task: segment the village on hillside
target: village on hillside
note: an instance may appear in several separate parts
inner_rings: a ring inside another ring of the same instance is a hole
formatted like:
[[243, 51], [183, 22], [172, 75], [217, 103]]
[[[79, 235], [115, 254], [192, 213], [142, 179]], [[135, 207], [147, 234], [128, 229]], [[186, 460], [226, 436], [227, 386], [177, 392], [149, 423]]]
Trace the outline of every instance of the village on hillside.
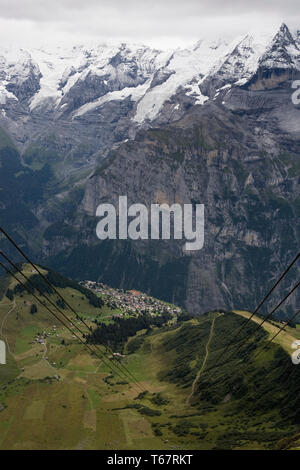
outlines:
[[181, 314], [182, 310], [180, 307], [172, 305], [135, 290], [130, 290], [116, 289], [108, 286], [100, 282], [98, 283], [94, 281], [86, 280], [79, 283], [89, 289], [94, 291], [96, 294], [101, 295], [107, 306], [114, 310], [120, 310], [124, 313], [119, 313], [115, 316], [148, 314], [152, 316], [167, 313], [177, 315]]

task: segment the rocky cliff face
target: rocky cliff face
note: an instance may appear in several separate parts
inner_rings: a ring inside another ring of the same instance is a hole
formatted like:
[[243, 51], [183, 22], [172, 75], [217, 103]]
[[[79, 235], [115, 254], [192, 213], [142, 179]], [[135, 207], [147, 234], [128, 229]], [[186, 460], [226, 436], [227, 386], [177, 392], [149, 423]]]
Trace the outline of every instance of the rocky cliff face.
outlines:
[[[248, 306], [253, 307], [274, 280], [294, 256], [299, 246], [299, 149], [299, 134], [288, 134], [280, 128], [280, 120], [276, 118], [277, 132], [270, 135], [264, 130], [265, 122], [270, 119], [258, 112], [253, 117], [253, 111], [233, 112], [214, 102], [202, 107], [196, 107], [186, 114], [183, 119], [163, 128], [139, 133], [135, 141], [123, 145], [110, 155], [111, 163], [107, 168], [99, 170], [89, 179], [81, 209], [92, 217], [99, 203], [105, 201], [117, 204], [118, 195], [128, 194], [128, 203], [140, 202], [150, 207], [150, 203], [205, 203], [205, 244], [202, 250], [183, 254], [181, 241], [147, 241], [131, 242], [128, 254], [128, 265], [133, 258], [143, 266], [134, 282], [141, 288], [157, 291], [157, 276], [151, 277], [152, 263], [159, 263], [161, 271], [168, 271], [166, 296], [171, 300], [182, 303], [191, 311], [196, 312], [219, 307]], [[120, 264], [120, 277], [131, 285], [133, 280], [126, 265]], [[115, 246], [114, 256], [122, 258], [124, 247], [127, 243], [119, 241]], [[296, 277], [295, 270], [281, 289], [281, 295]], [[100, 277], [111, 276], [110, 267], [106, 266]], [[297, 304], [295, 295], [288, 309]], [[272, 114], [279, 113], [275, 105]]]
[[[7, 56], [0, 62], [2, 102], [0, 125], [8, 131], [21, 155], [12, 172], [16, 179], [23, 161], [27, 166], [26, 177], [44, 182], [26, 197], [25, 205], [31, 215], [29, 231], [25, 232], [12, 220], [12, 228], [33, 253], [43, 253], [40, 259], [74, 277], [99, 279], [116, 286], [133, 287], [181, 304], [196, 313], [213, 308], [253, 307], [299, 250], [299, 180], [300, 108], [292, 102], [292, 82], [298, 78], [300, 67], [299, 37], [283, 25], [276, 33], [267, 38], [248, 35], [234, 43], [200, 41], [191, 49], [165, 53], [145, 48], [122, 46], [115, 48], [77, 49], [46, 58], [45, 51], [34, 51], [9, 69]], [[187, 253], [182, 251], [182, 241], [99, 241], [96, 236], [96, 208], [102, 202], [117, 203], [118, 195], [127, 195], [129, 204], [137, 202], [149, 205], [158, 202], [203, 203], [205, 207], [205, 243], [203, 250]], [[3, 201], [0, 217], [3, 224], [12, 210], [7, 201]], [[297, 278], [298, 268], [283, 284], [276, 298]], [[285, 312], [297, 304], [295, 295]], [[16, 81], [15, 70], [19, 70], [20, 80]]]
[[[279, 97], [276, 90], [261, 91], [233, 90], [225, 102], [216, 102], [192, 108], [181, 120], [162, 128], [139, 132], [135, 140], [125, 143], [109, 155], [106, 165], [99, 168], [88, 181], [79, 213], [75, 221], [70, 220], [70, 225], [76, 225], [84, 240], [83, 246], [53, 258], [53, 264], [69, 273], [74, 269], [83, 277], [89, 274], [116, 285], [139, 288], [186, 306], [189, 310], [197, 313], [213, 308], [254, 307], [297, 252], [299, 245], [299, 131], [295, 132], [295, 110], [290, 98], [290, 84], [286, 84]], [[129, 204], [139, 201], [150, 208], [150, 203], [205, 203], [205, 244], [201, 251], [182, 253], [182, 241], [99, 241], [96, 237], [96, 207], [103, 202], [118, 203], [118, 195], [127, 195]], [[298, 277], [299, 267], [288, 277], [272, 300], [273, 305]], [[54, 234], [53, 238], [44, 245], [50, 251], [61, 237]], [[287, 313], [296, 305], [299, 293], [281, 311]], [[268, 100], [268, 108], [260, 106]]]

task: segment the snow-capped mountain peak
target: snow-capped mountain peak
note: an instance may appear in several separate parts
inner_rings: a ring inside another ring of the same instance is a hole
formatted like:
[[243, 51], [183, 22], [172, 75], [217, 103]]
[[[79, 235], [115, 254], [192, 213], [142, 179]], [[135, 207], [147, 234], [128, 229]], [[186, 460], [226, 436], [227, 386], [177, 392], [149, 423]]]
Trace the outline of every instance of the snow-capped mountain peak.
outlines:
[[292, 35], [287, 26], [283, 23], [277, 33], [269, 44], [265, 53], [261, 58], [259, 64], [264, 67], [284, 69], [292, 67], [300, 71], [300, 50], [296, 41], [296, 38]]
[[[300, 57], [298, 35], [293, 35], [284, 23], [274, 35], [248, 34], [229, 43], [220, 39], [208, 41], [204, 39], [200, 40], [191, 48], [164, 52], [144, 46], [122, 44], [115, 46], [100, 45], [89, 48], [82, 46], [76, 46], [65, 50], [60, 47], [51, 51], [43, 49], [34, 49], [27, 52], [23, 49], [3, 50], [0, 55], [1, 95], [8, 99], [21, 99], [29, 108], [31, 112], [37, 112], [40, 108], [56, 110], [61, 108], [65, 112], [73, 112], [72, 117], [78, 117], [112, 100], [120, 100], [129, 97], [138, 104], [133, 120], [138, 123], [154, 119], [166, 101], [176, 94], [179, 88], [186, 88], [186, 96], [194, 96], [198, 103], [206, 102], [198, 86], [210, 76], [222, 77], [222, 86], [229, 84], [241, 85], [246, 83], [255, 72], [259, 66], [283, 68], [294, 67], [300, 69]], [[89, 92], [76, 101], [72, 97], [85, 81], [89, 87]]]
[[[128, 44], [109, 45], [105, 44], [81, 45], [68, 48], [60, 47], [51, 49], [41, 48], [26, 50], [14, 47], [0, 49], [0, 126], [13, 132], [17, 140], [24, 145], [35, 136], [45, 133], [58, 122], [60, 131], [73, 139], [74, 127], [84, 134], [87, 127], [105, 129], [108, 125], [114, 129], [117, 141], [121, 141], [133, 135], [138, 127], [179, 119], [188, 107], [213, 101], [226, 102], [225, 97], [235, 88], [263, 89], [265, 81], [257, 85], [252, 82], [270, 71], [280, 73], [300, 71], [300, 32], [291, 30], [283, 23], [275, 32], [250, 32], [229, 42], [221, 38], [213, 40], [202, 39], [189, 48], [164, 51], [142, 45]], [[268, 81], [268, 87], [276, 86], [276, 79]], [[280, 81], [288, 79], [286, 73]]]

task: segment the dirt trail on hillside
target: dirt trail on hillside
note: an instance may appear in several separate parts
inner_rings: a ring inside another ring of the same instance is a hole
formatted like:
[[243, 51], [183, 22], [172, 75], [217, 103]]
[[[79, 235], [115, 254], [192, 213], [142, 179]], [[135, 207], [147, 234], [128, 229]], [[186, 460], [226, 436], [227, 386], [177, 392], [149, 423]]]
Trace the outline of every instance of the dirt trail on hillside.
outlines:
[[194, 381], [193, 382], [191, 392], [189, 396], [188, 396], [186, 400], [186, 404], [189, 405], [192, 398], [195, 392], [195, 388], [198, 381], [205, 367], [209, 354], [209, 348], [213, 335], [215, 322], [219, 315], [217, 315], [213, 320], [211, 325], [209, 337], [206, 346], [206, 352], [202, 365], [197, 374]]

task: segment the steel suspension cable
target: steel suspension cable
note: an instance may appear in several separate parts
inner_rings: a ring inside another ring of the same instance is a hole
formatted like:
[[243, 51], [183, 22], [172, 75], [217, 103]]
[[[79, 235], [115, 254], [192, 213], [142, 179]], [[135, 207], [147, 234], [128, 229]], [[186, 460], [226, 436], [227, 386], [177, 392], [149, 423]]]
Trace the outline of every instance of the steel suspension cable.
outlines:
[[[50, 287], [58, 296], [69, 308], [78, 318], [77, 312], [74, 309], [64, 298], [56, 288], [47, 278], [41, 271], [29, 258], [24, 252], [10, 236], [0, 225], [0, 231], [10, 242], [19, 252], [26, 260], [37, 272]], [[132, 380], [136, 382], [136, 379], [128, 368], [122, 363], [122, 368], [125, 370]], [[79, 316], [79, 320], [87, 327], [90, 332], [92, 331], [85, 321], [85, 320], [80, 317]], [[113, 354], [113, 350], [107, 345], [103, 344], [104, 348], [112, 354]]]
[[[34, 294], [34, 291], [32, 291], [20, 280], [15, 276], [16, 275], [0, 261], [0, 266], [20, 284], [27, 290], [30, 295], [31, 295], [45, 308], [60, 322], [87, 348], [90, 352], [98, 357], [106, 366], [114, 371], [123, 381], [124, 377], [128, 380], [128, 376], [123, 372], [124, 376], [123, 378], [118, 371], [114, 369], [115, 365], [114, 363], [107, 363], [104, 358], [109, 360], [111, 362], [110, 359], [101, 352], [99, 354], [94, 350], [85, 342], [70, 328], [68, 324], [65, 324], [63, 320], [54, 312], [43, 302]], [[33, 288], [39, 291], [40, 295], [44, 297], [49, 301], [45, 295], [34, 285], [30, 282], [29, 278], [25, 275], [18, 269], [18, 271], [29, 283], [33, 285]], [[76, 329], [80, 331], [83, 336], [85, 335], [63, 312], [60, 313], [64, 316], [66, 321], [73, 325]], [[137, 383], [133, 383], [141, 390], [144, 391]]]
[[269, 297], [273, 291], [274, 291], [281, 281], [283, 279], [300, 257], [300, 251], [281, 275], [274, 285], [272, 287], [264, 297], [248, 319], [238, 328], [236, 333], [233, 332], [234, 336], [233, 337], [228, 344], [228, 345], [221, 348], [226, 350], [219, 356], [217, 360], [222, 356], [224, 356], [227, 352], [229, 348], [240, 333], [247, 325], [254, 316]]

